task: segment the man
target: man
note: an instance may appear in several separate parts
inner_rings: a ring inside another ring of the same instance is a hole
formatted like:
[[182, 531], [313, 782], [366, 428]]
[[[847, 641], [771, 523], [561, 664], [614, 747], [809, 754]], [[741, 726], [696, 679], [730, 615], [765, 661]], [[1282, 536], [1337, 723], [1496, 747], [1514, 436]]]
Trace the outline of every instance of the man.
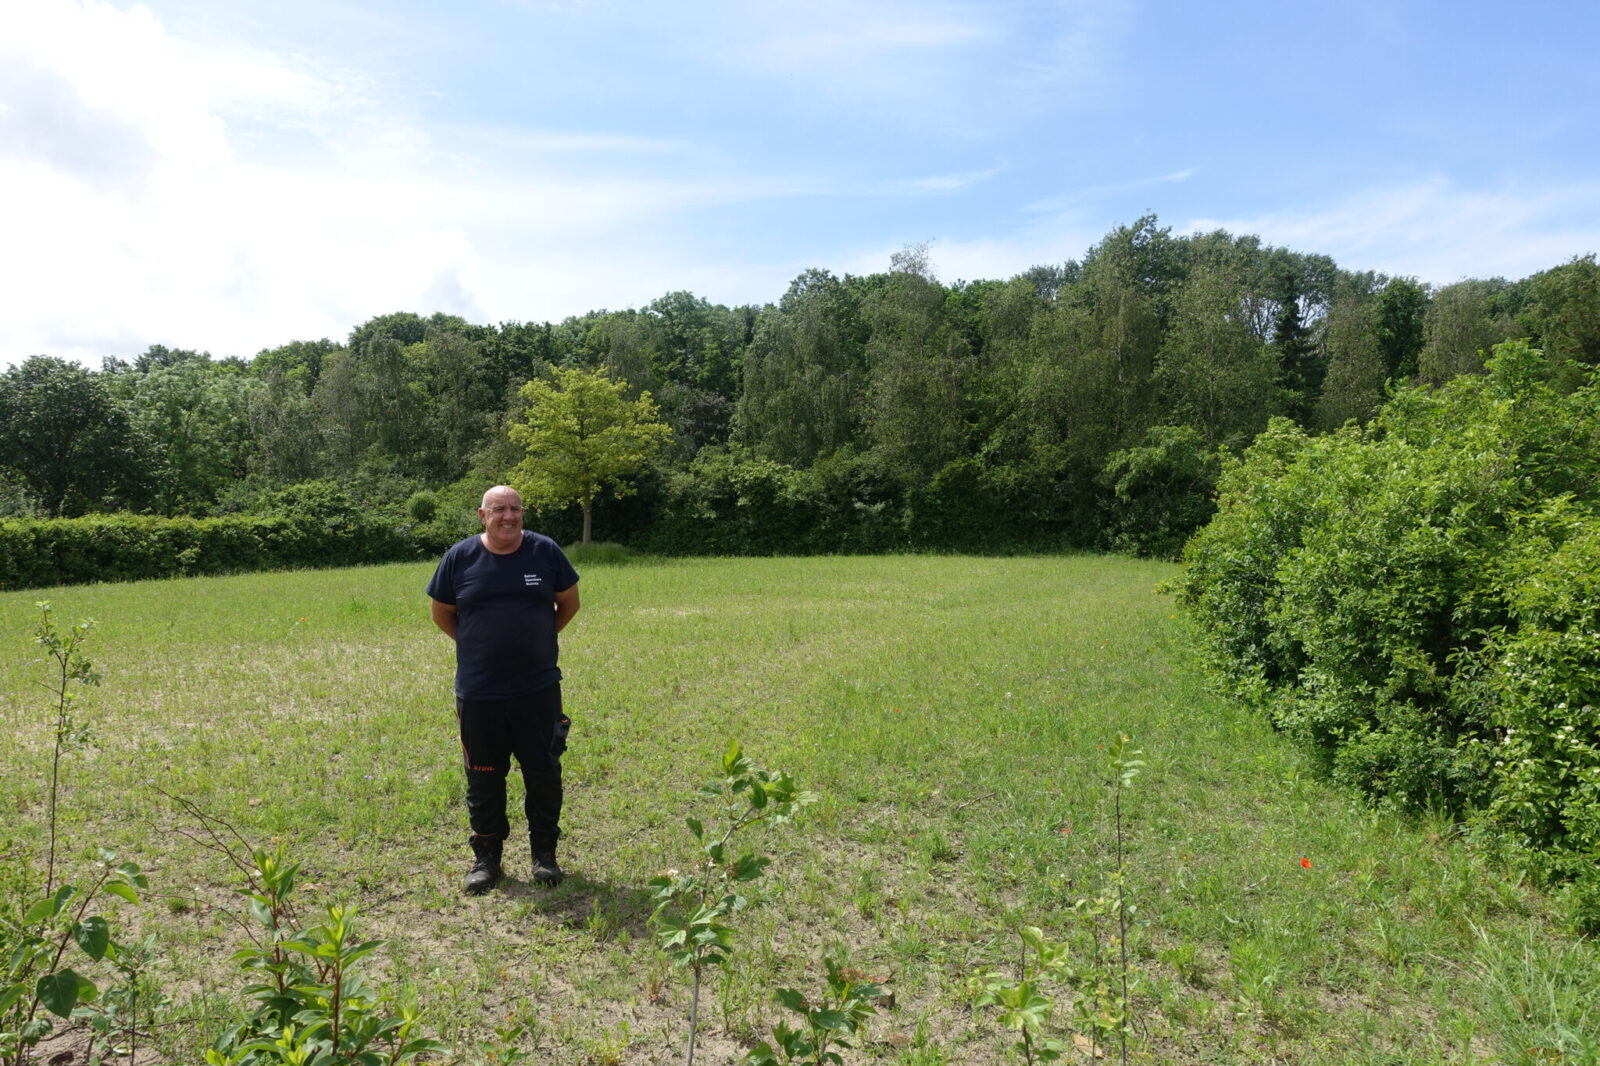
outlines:
[[506, 807], [506, 780], [513, 755], [521, 768], [535, 883], [554, 885], [564, 877], [555, 855], [563, 797], [560, 761], [571, 722], [562, 712], [557, 635], [579, 610], [578, 575], [559, 547], [551, 538], [523, 529], [523, 504], [516, 490], [502, 484], [486, 491], [477, 514], [484, 530], [448, 548], [427, 588], [433, 622], [456, 643], [456, 705], [467, 778], [467, 801], [474, 861], [464, 883], [468, 894], [484, 894], [502, 879], [502, 845], [511, 832]]

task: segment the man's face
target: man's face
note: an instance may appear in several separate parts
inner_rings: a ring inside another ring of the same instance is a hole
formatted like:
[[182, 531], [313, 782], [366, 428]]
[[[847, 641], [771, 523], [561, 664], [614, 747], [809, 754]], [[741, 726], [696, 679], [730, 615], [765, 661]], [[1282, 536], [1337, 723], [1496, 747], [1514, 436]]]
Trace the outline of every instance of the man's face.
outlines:
[[488, 493], [477, 513], [490, 539], [506, 540], [522, 531], [523, 506], [519, 496], [512, 490]]

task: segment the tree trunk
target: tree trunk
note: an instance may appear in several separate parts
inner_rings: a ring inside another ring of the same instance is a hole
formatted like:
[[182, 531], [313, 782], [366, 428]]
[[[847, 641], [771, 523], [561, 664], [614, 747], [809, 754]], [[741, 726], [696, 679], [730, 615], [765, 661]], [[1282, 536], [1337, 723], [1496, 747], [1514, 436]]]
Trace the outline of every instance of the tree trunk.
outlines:
[[586, 502], [582, 504], [583, 518], [583, 524], [581, 542], [582, 545], [587, 546], [591, 543], [591, 529], [592, 503]]

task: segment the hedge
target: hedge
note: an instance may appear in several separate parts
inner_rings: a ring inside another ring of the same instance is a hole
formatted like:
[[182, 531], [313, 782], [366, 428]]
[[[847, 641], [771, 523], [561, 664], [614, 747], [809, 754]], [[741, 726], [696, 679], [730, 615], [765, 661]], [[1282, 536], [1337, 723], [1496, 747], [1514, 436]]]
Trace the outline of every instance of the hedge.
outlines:
[[393, 561], [419, 557], [418, 545], [399, 531], [376, 522], [320, 521], [304, 516], [231, 516], [215, 518], [164, 518], [128, 515], [93, 515], [74, 519], [0, 519], [0, 587], [9, 589], [261, 570], [328, 567]]

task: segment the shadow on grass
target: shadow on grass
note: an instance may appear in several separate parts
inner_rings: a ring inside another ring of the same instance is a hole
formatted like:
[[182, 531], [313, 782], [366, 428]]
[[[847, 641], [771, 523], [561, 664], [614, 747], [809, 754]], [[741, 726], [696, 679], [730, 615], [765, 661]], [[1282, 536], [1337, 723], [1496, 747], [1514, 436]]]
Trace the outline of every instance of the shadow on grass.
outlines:
[[513, 900], [525, 900], [541, 912], [559, 920], [571, 928], [587, 930], [600, 939], [609, 939], [624, 929], [635, 939], [649, 934], [648, 921], [655, 908], [654, 894], [647, 889], [592, 880], [577, 871], [569, 871], [560, 885], [551, 887], [520, 878], [509, 872], [494, 891]]

